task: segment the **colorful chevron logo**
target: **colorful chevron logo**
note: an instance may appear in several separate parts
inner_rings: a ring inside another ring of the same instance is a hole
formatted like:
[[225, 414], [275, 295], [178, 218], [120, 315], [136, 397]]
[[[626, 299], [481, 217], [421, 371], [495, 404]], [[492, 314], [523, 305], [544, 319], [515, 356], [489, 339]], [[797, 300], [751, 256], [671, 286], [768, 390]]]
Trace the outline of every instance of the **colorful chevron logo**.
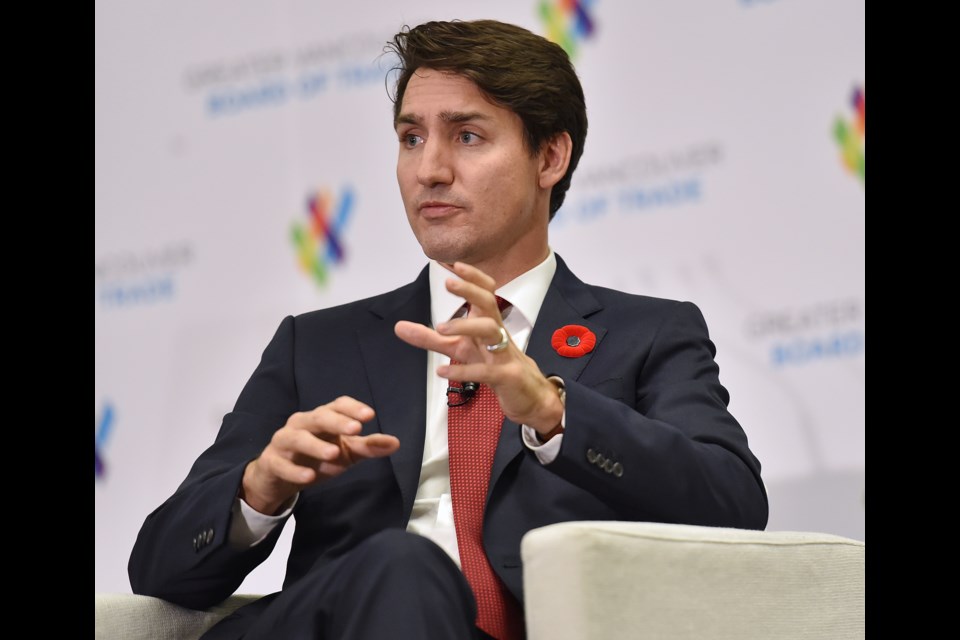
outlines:
[[539, 15], [546, 31], [546, 38], [560, 45], [567, 53], [571, 59], [575, 58], [578, 44], [583, 40], [591, 37], [595, 31], [595, 24], [591, 15], [593, 0], [540, 0], [538, 7]]
[[301, 269], [321, 287], [327, 285], [330, 267], [344, 263], [346, 255], [342, 237], [344, 229], [350, 217], [355, 197], [353, 191], [349, 186], [341, 189], [339, 200], [334, 202], [328, 189], [323, 189], [308, 196], [306, 204], [306, 221], [295, 223], [292, 228], [292, 239]]
[[852, 115], [849, 119], [839, 116], [834, 120], [833, 135], [839, 147], [842, 162], [849, 172], [858, 177], [861, 183], [865, 185], [865, 90], [861, 87], [855, 87], [852, 92], [850, 103]]
[[103, 479], [106, 474], [106, 464], [104, 460], [103, 451], [110, 434], [114, 420], [114, 410], [112, 404], [108, 403], [103, 406], [100, 415], [95, 420], [95, 480]]

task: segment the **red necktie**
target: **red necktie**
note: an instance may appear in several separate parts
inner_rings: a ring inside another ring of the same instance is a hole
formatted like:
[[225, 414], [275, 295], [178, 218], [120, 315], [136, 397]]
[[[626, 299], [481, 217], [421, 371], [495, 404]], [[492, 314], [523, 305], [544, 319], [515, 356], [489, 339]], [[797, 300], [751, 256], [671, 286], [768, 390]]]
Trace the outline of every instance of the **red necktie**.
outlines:
[[[478, 608], [476, 626], [492, 636], [501, 640], [521, 639], [525, 637], [522, 609], [514, 597], [494, 572], [483, 549], [483, 515], [492, 464], [504, 417], [495, 394], [487, 385], [481, 383], [471, 398], [465, 394], [455, 394], [450, 397], [448, 412], [448, 442], [451, 494], [454, 520], [462, 569], [474, 593]], [[497, 301], [501, 311], [511, 305], [498, 296]], [[451, 381], [450, 386], [459, 387], [459, 383]]]

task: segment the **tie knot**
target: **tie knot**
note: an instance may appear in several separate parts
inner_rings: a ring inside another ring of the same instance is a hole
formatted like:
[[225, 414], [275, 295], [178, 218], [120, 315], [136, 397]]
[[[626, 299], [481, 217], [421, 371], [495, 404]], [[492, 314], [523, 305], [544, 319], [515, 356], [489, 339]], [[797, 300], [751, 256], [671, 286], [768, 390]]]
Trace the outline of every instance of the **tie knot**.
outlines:
[[511, 306], [511, 303], [499, 296], [496, 296], [497, 306], [498, 304], [498, 309], [502, 312], [507, 308]]

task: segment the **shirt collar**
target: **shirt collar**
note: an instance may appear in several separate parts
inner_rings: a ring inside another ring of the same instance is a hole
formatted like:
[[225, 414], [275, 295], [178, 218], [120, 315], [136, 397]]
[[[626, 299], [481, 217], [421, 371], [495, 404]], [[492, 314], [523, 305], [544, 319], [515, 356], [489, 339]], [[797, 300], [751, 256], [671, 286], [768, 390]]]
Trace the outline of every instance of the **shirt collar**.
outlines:
[[[535, 323], [548, 289], [556, 270], [556, 257], [551, 248], [547, 258], [538, 265], [510, 281], [498, 289], [496, 293], [510, 302], [513, 306], [511, 313], [520, 312], [532, 327]], [[451, 318], [463, 304], [463, 299], [448, 292], [444, 284], [447, 277], [457, 277], [434, 260], [429, 263], [429, 280], [431, 299], [431, 321], [434, 326]]]

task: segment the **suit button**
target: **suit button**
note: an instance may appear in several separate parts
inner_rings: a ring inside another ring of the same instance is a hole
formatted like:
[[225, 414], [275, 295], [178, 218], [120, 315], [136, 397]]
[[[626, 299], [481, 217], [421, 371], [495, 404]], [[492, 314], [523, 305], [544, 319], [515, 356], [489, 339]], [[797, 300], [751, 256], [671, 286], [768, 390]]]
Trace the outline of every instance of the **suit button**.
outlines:
[[598, 467], [603, 468], [604, 463], [606, 462], [606, 458], [601, 454], [598, 453], [596, 457], [595, 463]]
[[591, 447], [587, 452], [586, 455], [587, 458], [590, 463], [595, 463], [596, 460], [598, 455]]
[[604, 462], [603, 468], [605, 472], [610, 473], [612, 472], [614, 466], [614, 462], [612, 460], [608, 459]]
[[613, 465], [612, 473], [618, 478], [622, 477], [623, 473], [623, 467], [621, 463], [618, 462]]
[[205, 536], [205, 543], [207, 544], [211, 543], [214, 537], [214, 530], [211, 528], [206, 531]]
[[199, 550], [199, 542], [197, 537], [194, 537], [193, 540], [193, 546], [196, 552], [197, 551]]

